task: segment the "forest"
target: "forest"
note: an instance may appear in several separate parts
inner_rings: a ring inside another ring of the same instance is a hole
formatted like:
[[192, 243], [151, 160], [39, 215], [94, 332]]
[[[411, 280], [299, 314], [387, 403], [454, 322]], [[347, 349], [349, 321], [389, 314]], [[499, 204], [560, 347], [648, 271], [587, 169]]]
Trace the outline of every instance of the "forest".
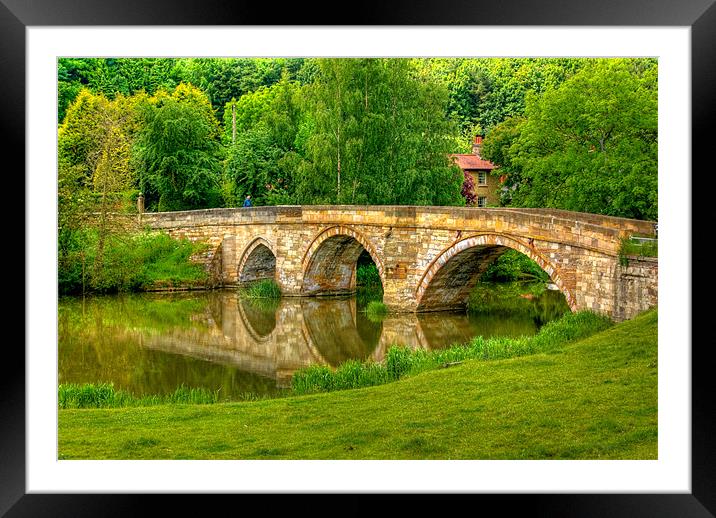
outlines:
[[235, 205], [249, 193], [257, 204], [379, 204], [464, 205], [460, 192], [463, 179], [446, 157], [451, 153], [468, 152], [473, 135], [485, 135], [484, 156], [498, 165], [506, 180], [503, 205], [551, 207], [645, 219], [656, 218], [657, 128], [657, 63], [654, 59], [528, 58], [383, 59], [161, 58], [87, 59], [66, 58], [58, 60], [59, 179], [90, 196], [104, 191], [129, 198], [143, 192], [148, 210], [174, 210]]

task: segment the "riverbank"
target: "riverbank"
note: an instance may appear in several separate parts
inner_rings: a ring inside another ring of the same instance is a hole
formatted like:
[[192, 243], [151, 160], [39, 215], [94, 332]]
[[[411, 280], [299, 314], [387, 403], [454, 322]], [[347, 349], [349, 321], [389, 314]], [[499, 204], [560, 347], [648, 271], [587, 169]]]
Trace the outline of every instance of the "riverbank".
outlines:
[[202, 405], [164, 405], [136, 408], [59, 410], [59, 459], [653, 459], [657, 458], [657, 310], [653, 309], [583, 340], [572, 342], [546, 353], [501, 360], [468, 360], [448, 368], [427, 371], [386, 385], [350, 390], [252, 402]]

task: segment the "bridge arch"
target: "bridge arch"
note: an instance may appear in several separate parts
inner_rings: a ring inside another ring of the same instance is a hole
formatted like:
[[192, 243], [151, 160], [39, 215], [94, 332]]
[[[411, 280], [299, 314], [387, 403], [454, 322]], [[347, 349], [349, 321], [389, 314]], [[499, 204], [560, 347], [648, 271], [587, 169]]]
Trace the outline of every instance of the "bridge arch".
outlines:
[[454, 243], [439, 253], [426, 269], [417, 285], [415, 293], [418, 310], [444, 309], [466, 300], [478, 277], [496, 258], [508, 249], [517, 250], [536, 262], [549, 276], [551, 280], [564, 295], [567, 303], [573, 312], [577, 306], [574, 296], [566, 286], [556, 267], [528, 243], [508, 234], [490, 232], [475, 234]]
[[238, 313], [244, 328], [255, 343], [262, 343], [269, 342], [272, 338], [273, 333], [276, 327], [276, 311], [272, 312], [274, 313], [263, 311], [260, 306], [254, 307], [251, 301], [247, 301], [243, 300], [239, 297], [237, 301]]
[[246, 247], [237, 266], [237, 276], [239, 284], [245, 284], [264, 279], [275, 279], [276, 275], [276, 256], [274, 246], [267, 240], [262, 237], [257, 237]]
[[365, 250], [370, 256], [377, 267], [381, 282], [384, 286], [384, 264], [375, 248], [367, 238], [351, 226], [337, 225], [328, 228], [319, 233], [306, 250], [302, 261], [303, 277], [302, 294], [328, 294], [350, 292], [355, 288], [355, 276], [356, 264], [361, 253]]

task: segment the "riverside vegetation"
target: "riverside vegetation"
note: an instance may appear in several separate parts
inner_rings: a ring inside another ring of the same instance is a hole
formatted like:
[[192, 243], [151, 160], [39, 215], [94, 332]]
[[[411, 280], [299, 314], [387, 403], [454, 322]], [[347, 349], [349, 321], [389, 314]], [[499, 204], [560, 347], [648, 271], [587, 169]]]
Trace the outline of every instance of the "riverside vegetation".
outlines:
[[[506, 253], [489, 268], [471, 294], [466, 310], [469, 315], [500, 315], [505, 318], [519, 315], [535, 322], [537, 328], [551, 321], [553, 326], [543, 327], [537, 338], [525, 335], [518, 339], [474, 337], [469, 343], [456, 344], [446, 349], [425, 351], [396, 346], [388, 349], [386, 361], [382, 364], [364, 363], [354, 360], [338, 365], [336, 369], [317, 365], [302, 369], [293, 375], [292, 392], [298, 394], [320, 390], [332, 390], [372, 385], [396, 380], [409, 373], [461, 361], [468, 358], [491, 358], [509, 355], [518, 355], [543, 348], [546, 339], [556, 343], [596, 331], [609, 320], [592, 314], [568, 315], [560, 320], [556, 320], [569, 310], [563, 297], [556, 293], [550, 298], [539, 296], [545, 293], [544, 282], [519, 282], [515, 279], [531, 279], [545, 274], [531, 261], [520, 254]], [[106, 383], [84, 385], [60, 384], [60, 407], [91, 407], [95, 402], [98, 407], [127, 405], [138, 406], [183, 401], [185, 387], [179, 387], [176, 394], [136, 397]], [[357, 271], [357, 302], [371, 322], [379, 323], [388, 316], [387, 307], [382, 302], [382, 288], [376, 266], [371, 262], [358, 265]], [[261, 279], [238, 289], [238, 295], [253, 307], [263, 311], [276, 311], [280, 302], [281, 289], [273, 279]], [[195, 325], [188, 311], [197, 310], [197, 304], [187, 300], [160, 301], [154, 301], [150, 314], [162, 311], [161, 321], [169, 326]], [[132, 297], [123, 297], [122, 308], [128, 309], [125, 315], [108, 317], [132, 322], [132, 326], [144, 327], [142, 319], [146, 312], [133, 310], [137, 303]], [[198, 387], [188, 388], [197, 402], [209, 403], [220, 401], [218, 393]], [[72, 319], [67, 319], [70, 306], [62, 306], [61, 322], [65, 328]], [[238, 398], [235, 393], [230, 399], [244, 400], [265, 397], [241, 393]], [[273, 391], [272, 397], [286, 396], [286, 390]], [[512, 280], [512, 282], [486, 282], [495, 278]], [[82, 335], [82, 329], [76, 324], [74, 333]], [[84, 320], [95, 318], [90, 315]], [[227, 394], [221, 400], [227, 401]]]
[[[384, 362], [348, 360], [334, 369], [315, 365], [293, 373], [290, 389], [264, 397], [249, 393], [228, 400], [217, 391], [182, 386], [169, 394], [137, 397], [110, 384], [61, 384], [58, 391], [60, 458], [124, 459], [158, 458], [187, 459], [236, 458], [276, 459], [345, 458], [490, 458], [494, 459], [549, 458], [657, 458], [656, 356], [656, 309], [616, 326], [608, 318], [589, 312], [549, 314], [550, 308], [547, 319], [554, 318], [535, 335], [516, 338], [473, 338], [470, 342], [432, 351], [396, 346], [388, 348]], [[487, 271], [469, 299], [467, 312], [535, 311], [532, 301], [520, 295], [540, 295], [545, 282], [528, 282], [536, 273], [532, 264], [514, 254], [506, 254]], [[385, 317], [378, 271], [372, 263], [358, 268], [357, 283], [368, 308], [374, 303], [377, 320]], [[274, 281], [264, 279], [239, 291], [253, 304], [276, 304], [281, 293]], [[172, 422], [173, 441], [167, 442], [158, 423]], [[107, 432], [121, 422], [122, 432]], [[236, 422], [246, 426], [237, 433]], [[494, 278], [512, 281], [495, 284]], [[264, 416], [273, 415], [270, 426]]]
[[486, 339], [481, 336], [473, 338], [471, 342], [443, 349], [430, 351], [397, 346], [388, 349], [385, 361], [381, 363], [348, 361], [334, 370], [322, 365], [313, 365], [297, 371], [292, 378], [292, 390], [297, 394], [302, 394], [362, 387], [386, 383], [427, 370], [450, 366], [471, 359], [489, 360], [516, 357], [540, 352], [545, 353], [574, 340], [585, 337], [607, 328], [612, 323], [608, 318], [589, 312], [581, 312], [567, 315], [542, 327], [537, 335], [518, 339], [504, 338], [494, 338]]
[[69, 241], [59, 243], [63, 249], [60, 254], [58, 272], [58, 290], [61, 295], [91, 293], [110, 293], [140, 291], [172, 287], [202, 286], [208, 278], [202, 266], [190, 261], [191, 256], [205, 251], [206, 245], [181, 239], [175, 239], [164, 233], [145, 231], [113, 234], [103, 237], [96, 229], [86, 228], [64, 236]]

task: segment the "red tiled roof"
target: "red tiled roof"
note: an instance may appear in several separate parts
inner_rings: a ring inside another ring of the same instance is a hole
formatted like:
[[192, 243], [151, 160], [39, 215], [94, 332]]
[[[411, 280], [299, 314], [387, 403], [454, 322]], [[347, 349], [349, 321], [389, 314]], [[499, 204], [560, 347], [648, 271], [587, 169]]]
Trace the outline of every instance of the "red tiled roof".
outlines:
[[498, 167], [491, 162], [483, 159], [474, 154], [452, 154], [451, 157], [454, 158], [459, 167], [464, 170], [491, 170]]

